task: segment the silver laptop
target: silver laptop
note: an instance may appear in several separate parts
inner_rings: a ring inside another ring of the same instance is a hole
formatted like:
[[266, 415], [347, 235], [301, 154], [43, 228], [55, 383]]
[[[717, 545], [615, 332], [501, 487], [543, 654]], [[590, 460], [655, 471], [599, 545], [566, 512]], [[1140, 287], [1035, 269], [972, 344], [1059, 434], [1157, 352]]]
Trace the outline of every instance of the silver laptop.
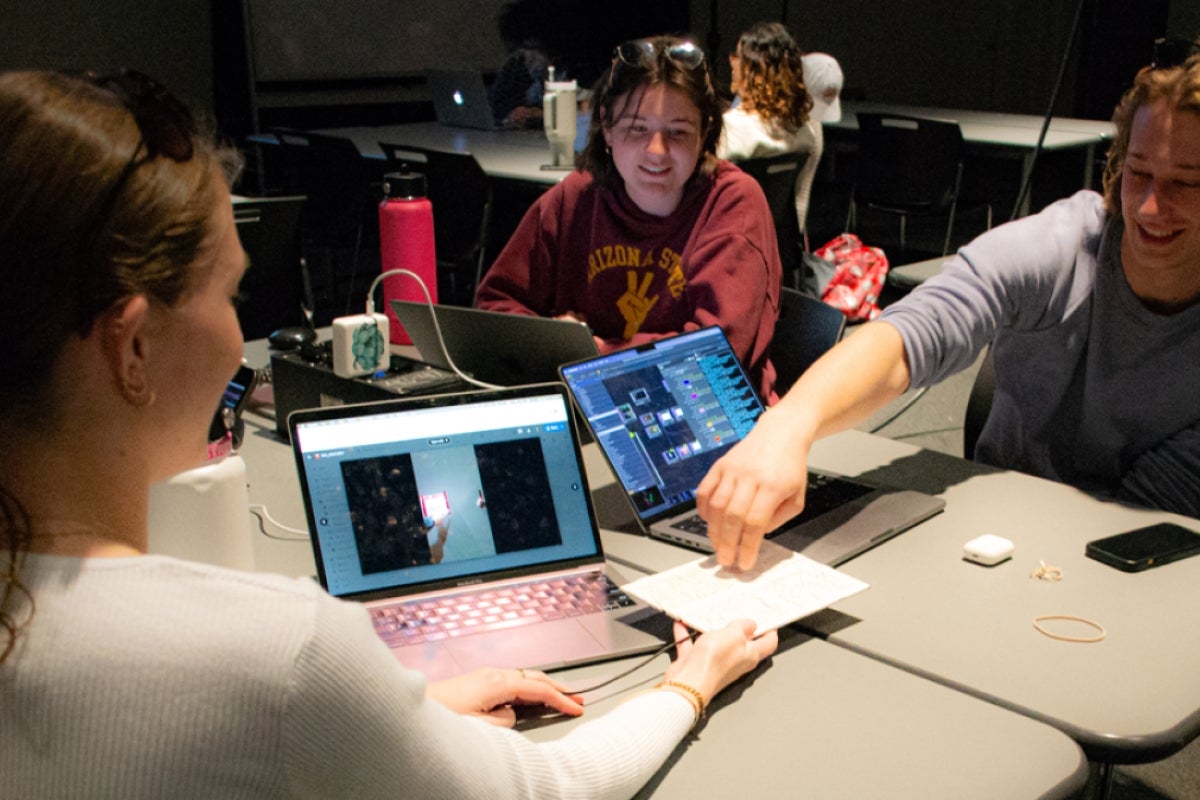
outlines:
[[648, 631], [664, 631], [661, 615], [633, 601], [618, 588], [626, 581], [605, 562], [565, 386], [555, 383], [489, 392], [475, 392], [295, 411], [289, 423], [320, 583], [334, 596], [361, 601], [370, 609], [377, 631], [400, 662], [437, 680], [485, 666], [553, 669], [658, 649], [664, 641]]
[[450, 127], [469, 128], [492, 130], [497, 128], [490, 103], [488, 91], [484, 83], [482, 73], [476, 70], [428, 69], [424, 72], [434, 105], [435, 117], [439, 124]]
[[[713, 463], [749, 432], [764, 407], [720, 327], [709, 327], [564, 366], [561, 375], [616, 476], [644, 530], [651, 535], [711, 553], [705, 522], [696, 513], [695, 490]], [[805, 510], [769, 536], [773, 541], [834, 567], [942, 510], [945, 501], [924, 493], [873, 486], [859, 481], [814, 471], [809, 476]]]
[[445, 369], [451, 369], [446, 352], [460, 370], [480, 381], [505, 386], [557, 381], [559, 367], [563, 364], [599, 355], [590, 330], [584, 325], [574, 322], [527, 315], [512, 314], [448, 305], [431, 305], [414, 301], [392, 300], [390, 306], [424, 362]]

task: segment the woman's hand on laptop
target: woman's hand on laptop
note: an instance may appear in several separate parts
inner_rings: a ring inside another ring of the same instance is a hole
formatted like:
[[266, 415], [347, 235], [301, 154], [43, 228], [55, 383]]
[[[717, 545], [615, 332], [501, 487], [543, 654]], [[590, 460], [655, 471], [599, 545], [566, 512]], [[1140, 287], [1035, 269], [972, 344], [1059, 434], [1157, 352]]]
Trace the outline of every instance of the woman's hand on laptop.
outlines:
[[426, 696], [459, 713], [480, 717], [498, 726], [513, 727], [516, 721], [515, 705], [540, 705], [570, 716], [579, 716], [584, 712], [582, 696], [567, 693], [567, 689], [542, 672], [534, 670], [509, 670], [485, 668], [452, 678], [427, 684]]
[[807, 483], [807, 458], [810, 439], [802, 434], [793, 416], [773, 408], [762, 415], [748, 435], [714, 463], [696, 490], [698, 512], [708, 523], [708, 536], [714, 547], [718, 562], [723, 566], [750, 569], [756, 561], [761, 542], [766, 534], [801, 512]]

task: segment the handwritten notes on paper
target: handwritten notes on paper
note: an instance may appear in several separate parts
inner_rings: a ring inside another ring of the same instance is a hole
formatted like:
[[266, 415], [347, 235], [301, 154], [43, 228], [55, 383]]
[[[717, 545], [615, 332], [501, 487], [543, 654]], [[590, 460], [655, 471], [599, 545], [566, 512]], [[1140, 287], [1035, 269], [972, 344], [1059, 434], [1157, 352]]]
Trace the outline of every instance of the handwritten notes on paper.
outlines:
[[627, 583], [623, 590], [701, 632], [722, 628], [732, 621], [747, 618], [755, 620], [759, 633], [781, 627], [868, 588], [868, 584], [769, 541], [763, 541], [756, 566], [748, 571], [727, 570], [719, 566], [714, 555]]

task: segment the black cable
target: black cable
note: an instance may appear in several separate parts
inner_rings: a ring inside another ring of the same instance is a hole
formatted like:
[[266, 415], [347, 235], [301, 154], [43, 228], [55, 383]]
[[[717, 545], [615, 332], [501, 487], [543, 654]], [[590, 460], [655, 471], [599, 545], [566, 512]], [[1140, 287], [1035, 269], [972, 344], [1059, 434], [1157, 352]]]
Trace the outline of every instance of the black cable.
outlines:
[[1048, 108], [1044, 117], [1038, 140], [1033, 151], [1028, 171], [1019, 190], [1013, 209], [1010, 220], [1017, 219], [1026, 197], [1029, 193], [1039, 154], [1043, 148], [1044, 141], [1053, 116], [1054, 110], [1074, 44], [1077, 36], [1085, 0], [1079, 0], [1071, 30], [1057, 77], [1051, 96]]
[[627, 676], [640, 669], [670, 649], [686, 641], [694, 640], [698, 634], [694, 632], [682, 639], [668, 642], [641, 661], [629, 668], [596, 684], [582, 688], [566, 690], [572, 694], [585, 694], [605, 687]]

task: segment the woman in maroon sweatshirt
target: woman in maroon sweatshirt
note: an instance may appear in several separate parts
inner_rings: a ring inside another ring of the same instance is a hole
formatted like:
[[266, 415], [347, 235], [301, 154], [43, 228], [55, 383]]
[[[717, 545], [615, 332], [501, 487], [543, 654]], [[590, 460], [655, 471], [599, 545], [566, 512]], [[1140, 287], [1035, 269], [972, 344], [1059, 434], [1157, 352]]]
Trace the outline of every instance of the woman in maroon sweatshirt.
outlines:
[[589, 138], [579, 168], [539, 198], [527, 213], [480, 285], [475, 302], [483, 309], [573, 319], [588, 324], [602, 353], [712, 324], [721, 325], [767, 402], [774, 402], [774, 369], [766, 355], [778, 315], [781, 267], [769, 209], [757, 181], [714, 155], [722, 128], [722, 102], [713, 89], [702, 50], [690, 42], [663, 36], [624, 43], [616, 49], [611, 67], [596, 86]]

